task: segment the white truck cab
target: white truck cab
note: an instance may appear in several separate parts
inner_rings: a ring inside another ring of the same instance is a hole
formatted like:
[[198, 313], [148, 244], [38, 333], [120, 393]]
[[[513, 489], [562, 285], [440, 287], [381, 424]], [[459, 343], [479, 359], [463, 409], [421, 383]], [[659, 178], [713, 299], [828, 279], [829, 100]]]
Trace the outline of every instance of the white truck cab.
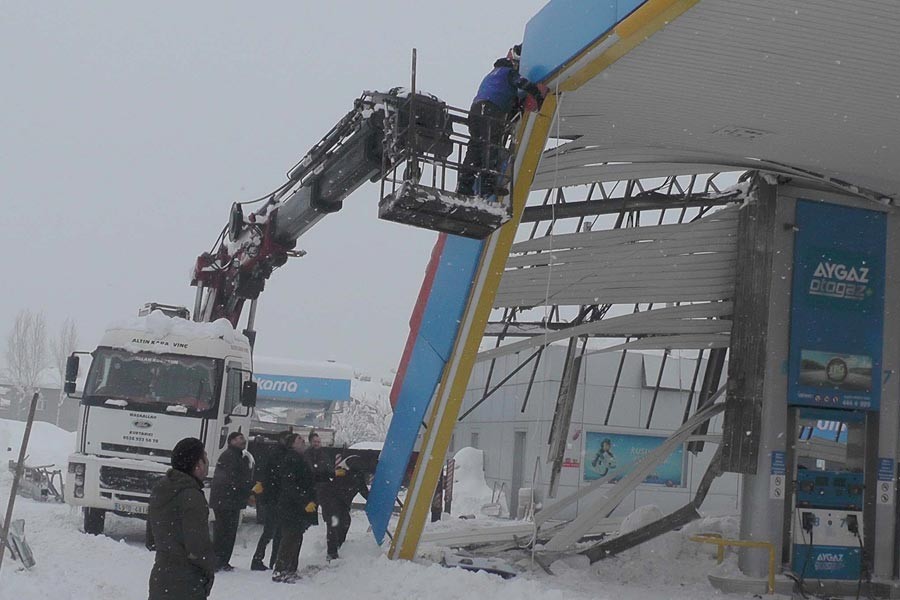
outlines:
[[249, 434], [256, 398], [256, 385], [251, 379], [251, 349], [247, 338], [224, 319], [211, 323], [198, 323], [156, 310], [145, 316], [109, 326], [97, 348], [90, 355], [90, 367], [79, 362], [79, 352], [70, 357], [66, 371], [66, 393], [81, 400], [75, 452], [69, 456], [65, 494], [67, 503], [84, 508], [84, 532], [98, 535], [103, 531], [106, 512], [138, 517], [146, 516], [151, 488], [168, 470], [173, 446], [186, 436], [203, 440], [209, 458], [211, 479], [219, 454], [225, 449], [227, 437], [234, 430]]

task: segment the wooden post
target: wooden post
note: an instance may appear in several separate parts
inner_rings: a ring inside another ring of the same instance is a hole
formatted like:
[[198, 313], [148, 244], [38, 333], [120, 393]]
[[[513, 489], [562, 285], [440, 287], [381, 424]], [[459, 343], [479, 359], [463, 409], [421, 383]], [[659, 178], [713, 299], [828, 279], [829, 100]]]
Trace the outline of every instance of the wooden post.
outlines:
[[2, 569], [3, 560], [8, 540], [7, 539], [11, 523], [13, 510], [19, 483], [24, 470], [24, 465], [27, 447], [35, 415], [37, 402], [39, 397], [39, 392], [35, 392], [32, 398], [25, 430], [20, 449], [17, 466], [12, 485], [2, 532], [2, 536], [0, 536], [0, 569]]

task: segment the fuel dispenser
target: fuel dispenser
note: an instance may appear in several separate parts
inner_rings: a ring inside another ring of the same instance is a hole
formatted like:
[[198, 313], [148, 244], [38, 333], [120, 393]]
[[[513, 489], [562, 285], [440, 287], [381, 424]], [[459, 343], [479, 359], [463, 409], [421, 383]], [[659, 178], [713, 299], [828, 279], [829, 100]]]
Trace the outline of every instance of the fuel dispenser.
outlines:
[[866, 438], [866, 419], [875, 417], [861, 411], [808, 408], [794, 408], [798, 433], [794, 456], [794, 489], [791, 525], [791, 567], [801, 579], [861, 580], [866, 567], [864, 549]]

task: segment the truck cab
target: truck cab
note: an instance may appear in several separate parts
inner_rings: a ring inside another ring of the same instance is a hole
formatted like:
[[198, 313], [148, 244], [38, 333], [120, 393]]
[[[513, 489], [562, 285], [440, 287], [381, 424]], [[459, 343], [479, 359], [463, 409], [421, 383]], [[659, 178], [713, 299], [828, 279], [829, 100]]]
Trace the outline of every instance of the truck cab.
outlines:
[[75, 452], [69, 456], [65, 494], [67, 503], [84, 508], [84, 531], [95, 535], [103, 532], [106, 511], [142, 518], [146, 515], [152, 486], [168, 471], [173, 446], [181, 439], [192, 436], [204, 442], [210, 463], [210, 480], [230, 432], [238, 431], [249, 434], [257, 390], [251, 379], [251, 349], [248, 340], [223, 319], [210, 323], [198, 323], [156, 310], [147, 315], [110, 326], [87, 361], [79, 360], [84, 353], [74, 353], [67, 364], [66, 393], [81, 400]]

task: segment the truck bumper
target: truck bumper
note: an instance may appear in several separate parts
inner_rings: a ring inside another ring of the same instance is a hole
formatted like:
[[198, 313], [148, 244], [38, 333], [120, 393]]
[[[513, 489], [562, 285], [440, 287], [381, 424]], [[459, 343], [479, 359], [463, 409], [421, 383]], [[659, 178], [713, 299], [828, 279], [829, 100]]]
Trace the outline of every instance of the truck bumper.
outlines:
[[69, 455], [65, 489], [65, 500], [70, 505], [107, 510], [127, 516], [144, 517], [147, 513], [150, 493], [154, 485], [163, 477], [168, 469], [167, 465], [152, 462], [112, 458], [105, 458], [78, 453]]

